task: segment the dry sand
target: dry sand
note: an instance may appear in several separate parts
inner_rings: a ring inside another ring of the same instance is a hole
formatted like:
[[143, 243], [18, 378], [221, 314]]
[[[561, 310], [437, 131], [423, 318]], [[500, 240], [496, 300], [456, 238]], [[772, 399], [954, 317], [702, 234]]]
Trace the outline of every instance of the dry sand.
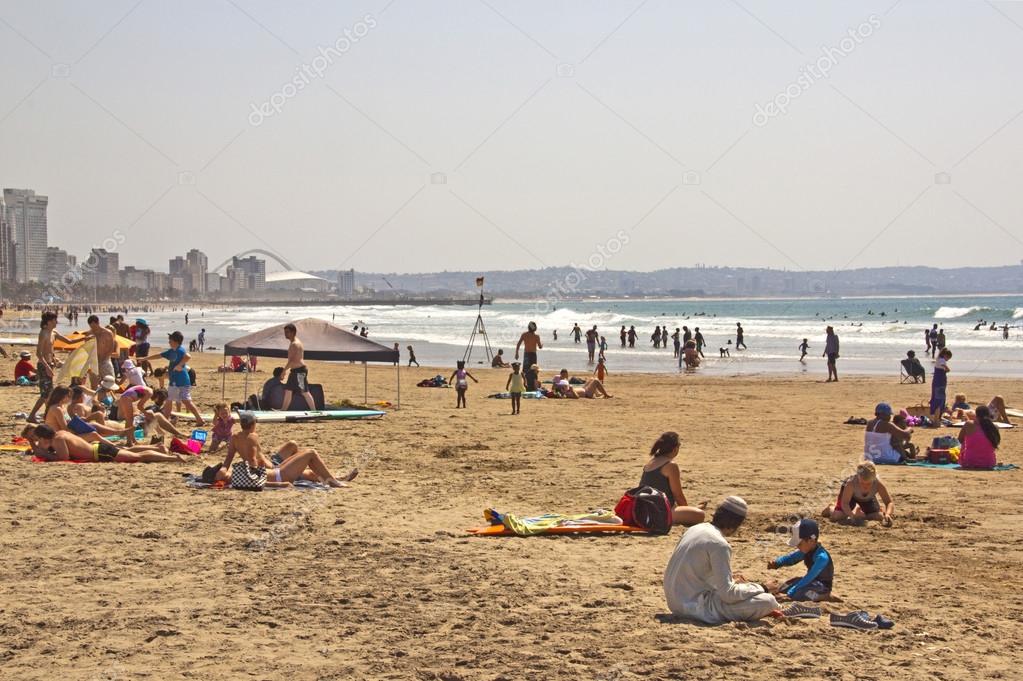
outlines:
[[[359, 460], [363, 472], [350, 488], [331, 493], [196, 491], [182, 485], [181, 473], [200, 466], [31, 464], [11, 454], [0, 457], [3, 559], [0, 611], [0, 678], [16, 679], [324, 678], [435, 679], [898, 679], [1020, 678], [1023, 597], [1018, 590], [1023, 561], [1021, 472], [971, 473], [889, 467], [881, 470], [898, 504], [894, 528], [822, 525], [822, 540], [837, 561], [835, 610], [884, 611], [898, 622], [892, 631], [867, 633], [831, 628], [826, 620], [709, 627], [666, 621], [661, 572], [682, 530], [660, 537], [473, 538], [463, 534], [488, 506], [521, 514], [609, 507], [638, 479], [649, 445], [664, 430], [678, 430], [686, 442], [680, 461], [690, 503], [738, 492], [750, 502], [751, 517], [734, 540], [733, 566], [751, 578], [799, 576], [800, 567], [768, 574], [765, 563], [787, 549], [774, 531], [801, 510], [820, 512], [862, 451], [862, 429], [841, 424], [849, 415], [866, 416], [879, 398], [904, 406], [925, 400], [927, 388], [879, 378], [847, 378], [832, 386], [808, 377], [610, 376], [612, 400], [524, 401], [521, 416], [511, 417], [509, 402], [482, 398], [504, 387], [506, 372], [479, 370], [465, 411], [454, 411], [454, 391], [410, 387], [441, 370], [403, 371], [403, 407], [377, 422], [259, 426], [266, 444], [293, 438], [319, 449], [338, 471]], [[362, 367], [312, 365], [312, 380], [326, 383], [328, 398], [362, 398]], [[953, 376], [951, 387], [979, 400], [1001, 392], [1011, 404], [1023, 404], [1019, 383]], [[199, 359], [198, 400], [205, 411], [220, 395], [213, 355]], [[31, 405], [30, 389], [0, 387], [0, 411], [13, 434], [12, 414]], [[370, 369], [370, 399], [394, 399], [392, 367]], [[1006, 432], [1000, 459], [1020, 463], [1020, 433]], [[241, 396], [240, 375], [228, 377], [228, 395]], [[0, 360], [0, 372], [9, 377], [13, 361]]]

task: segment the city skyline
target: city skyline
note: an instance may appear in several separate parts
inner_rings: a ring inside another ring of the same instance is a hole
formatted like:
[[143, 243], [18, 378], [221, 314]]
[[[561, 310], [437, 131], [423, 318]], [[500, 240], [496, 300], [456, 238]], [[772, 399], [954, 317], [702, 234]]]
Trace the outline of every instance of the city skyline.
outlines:
[[[195, 4], [172, 11], [157, 3], [111, 3], [88, 9], [72, 3], [12, 3], [0, 27], [0, 51], [8, 101], [0, 109], [0, 144], [5, 149], [4, 182], [47, 193], [52, 240], [70, 253], [84, 253], [118, 229], [126, 236], [120, 257], [143, 268], [163, 267], [164, 254], [201, 246], [216, 262], [254, 247], [273, 251], [304, 271], [349, 268], [425, 272], [462, 265], [482, 270], [535, 268], [583, 261], [620, 229], [632, 238], [607, 267], [641, 271], [704, 263], [726, 266], [827, 269], [906, 263], [943, 267], [1016, 262], [1022, 253], [1023, 199], [1014, 188], [1023, 133], [1023, 94], [1014, 86], [1023, 52], [1021, 4], [958, 1], [776, 4], [755, 1], [682, 7], [667, 3], [537, 6], [506, 3], [351, 2], [308, 5], [292, 12], [262, 0]], [[979, 247], [948, 248], [968, 234]]]

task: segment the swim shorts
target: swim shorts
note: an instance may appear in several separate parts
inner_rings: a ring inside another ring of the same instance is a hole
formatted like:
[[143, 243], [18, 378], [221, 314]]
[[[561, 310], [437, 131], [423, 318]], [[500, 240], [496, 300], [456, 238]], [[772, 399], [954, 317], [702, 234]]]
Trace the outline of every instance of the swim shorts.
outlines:
[[305, 367], [299, 367], [291, 370], [286, 384], [284, 389], [296, 392], [307, 392], [308, 380], [308, 369]]
[[106, 376], [115, 376], [115, 373], [112, 361], [109, 357], [98, 360], [98, 372], [101, 379]]
[[182, 401], [191, 401], [191, 386], [168, 386], [167, 390], [168, 394], [168, 400], [175, 402]]
[[41, 362], [37, 364], [37, 372], [39, 393], [41, 397], [48, 397], [53, 388], [53, 377], [49, 375], [44, 364]]
[[840, 356], [836, 353], [828, 353], [827, 356], [827, 363], [830, 364], [834, 364], [838, 358]]
[[98, 442], [92, 444], [94, 459], [95, 462], [113, 462], [119, 452], [118, 448], [106, 442]]

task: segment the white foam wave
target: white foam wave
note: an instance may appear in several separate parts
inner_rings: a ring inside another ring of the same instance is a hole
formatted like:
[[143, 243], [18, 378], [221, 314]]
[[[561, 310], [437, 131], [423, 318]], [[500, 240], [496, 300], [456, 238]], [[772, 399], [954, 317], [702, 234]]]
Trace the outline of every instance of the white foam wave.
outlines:
[[963, 317], [973, 312], [990, 309], [982, 306], [964, 307], [941, 306], [934, 314], [934, 319], [954, 319]]

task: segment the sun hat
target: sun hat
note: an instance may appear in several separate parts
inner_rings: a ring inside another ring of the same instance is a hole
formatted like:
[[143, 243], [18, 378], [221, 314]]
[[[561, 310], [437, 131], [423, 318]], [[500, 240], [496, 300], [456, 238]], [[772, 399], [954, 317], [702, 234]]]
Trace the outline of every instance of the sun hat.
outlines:
[[748, 505], [745, 500], [738, 496], [733, 495], [725, 498], [719, 507], [743, 518], [747, 517], [748, 509]]
[[23, 359], [27, 359], [31, 357], [30, 353], [26, 351], [22, 351], [19, 356]]
[[131, 359], [125, 359], [122, 363], [122, 369], [129, 370], [134, 369], [135, 365]]
[[107, 390], [114, 390], [117, 386], [116, 381], [113, 376], [104, 376], [100, 382], [101, 387]]
[[788, 545], [793, 548], [798, 547], [799, 543], [803, 540], [811, 538], [816, 539], [819, 537], [819, 526], [817, 522], [810, 518], [803, 518], [791, 526], [791, 535], [788, 541]]

